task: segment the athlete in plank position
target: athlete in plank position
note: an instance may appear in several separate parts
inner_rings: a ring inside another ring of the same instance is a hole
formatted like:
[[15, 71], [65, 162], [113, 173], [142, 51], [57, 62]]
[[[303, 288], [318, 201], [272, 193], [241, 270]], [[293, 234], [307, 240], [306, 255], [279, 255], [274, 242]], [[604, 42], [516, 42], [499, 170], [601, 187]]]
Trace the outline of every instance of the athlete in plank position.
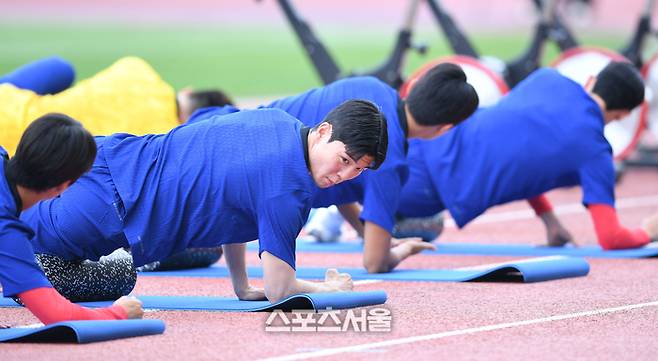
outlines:
[[548, 246], [561, 246], [572, 241], [572, 237], [559, 221], [543, 193], [559, 187], [582, 186], [583, 202], [590, 213], [599, 243], [603, 249], [620, 249], [641, 247], [658, 237], [658, 220], [654, 217], [647, 219], [641, 229], [627, 229], [620, 224], [615, 209], [615, 177], [611, 148], [604, 135], [603, 129], [606, 124], [624, 117], [644, 100], [644, 83], [637, 70], [630, 63], [612, 62], [583, 87], [552, 69], [541, 69], [532, 74], [515, 88], [496, 105], [479, 110], [469, 119], [445, 135], [435, 140], [412, 142], [409, 150], [410, 177], [403, 190], [398, 214], [405, 219], [398, 222], [398, 230], [407, 235], [424, 235], [428, 238], [435, 238], [440, 226], [433, 215], [447, 208], [459, 227], [463, 227], [492, 206], [526, 198], [546, 227]]
[[[119, 248], [129, 247], [136, 267], [162, 259], [188, 248], [223, 246], [236, 294], [240, 299], [249, 300], [267, 298], [273, 302], [294, 293], [339, 291], [352, 289], [351, 277], [328, 270], [325, 282], [316, 283], [299, 280], [295, 278], [295, 239], [307, 218], [313, 195], [319, 188], [327, 188], [352, 179], [368, 168], [377, 169], [386, 157], [388, 136], [385, 117], [369, 101], [353, 100], [339, 105], [314, 127], [309, 128], [287, 113], [276, 109], [253, 110], [222, 116], [213, 116], [203, 121], [180, 126], [165, 134], [140, 136], [121, 134], [97, 138], [98, 152], [93, 168], [58, 198], [42, 202], [23, 214], [21, 219], [35, 229], [34, 251], [49, 258], [42, 263], [54, 286], [76, 298], [111, 297], [108, 288], [124, 293], [134, 286], [135, 279], [123, 278], [120, 283], [111, 275], [98, 275], [98, 280], [85, 280], [83, 260], [95, 261]], [[245, 242], [259, 239], [259, 253], [263, 262], [265, 286], [264, 290], [249, 286], [244, 260]], [[93, 284], [85, 294], [75, 294], [80, 284]]]

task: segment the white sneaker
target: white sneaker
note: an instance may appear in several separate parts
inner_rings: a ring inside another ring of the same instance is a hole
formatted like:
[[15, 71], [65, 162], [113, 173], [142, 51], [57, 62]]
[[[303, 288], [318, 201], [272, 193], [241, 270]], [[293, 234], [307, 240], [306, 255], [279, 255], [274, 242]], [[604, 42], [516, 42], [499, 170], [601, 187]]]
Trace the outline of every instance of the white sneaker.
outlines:
[[312, 236], [319, 242], [337, 242], [341, 235], [341, 228], [344, 221], [336, 206], [332, 206], [327, 208], [317, 208], [312, 218], [310, 219], [305, 228], [307, 233]]

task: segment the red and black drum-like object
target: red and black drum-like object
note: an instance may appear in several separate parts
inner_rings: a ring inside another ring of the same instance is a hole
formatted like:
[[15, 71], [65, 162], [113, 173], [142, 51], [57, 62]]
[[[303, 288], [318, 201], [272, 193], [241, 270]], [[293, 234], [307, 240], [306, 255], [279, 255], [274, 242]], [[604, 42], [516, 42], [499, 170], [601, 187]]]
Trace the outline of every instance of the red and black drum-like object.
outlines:
[[[583, 85], [592, 77], [597, 75], [610, 61], [629, 61], [625, 57], [616, 52], [604, 48], [588, 47], [575, 47], [564, 52], [552, 64], [560, 73]], [[645, 102], [634, 110], [630, 115], [618, 121], [609, 123], [604, 130], [606, 138], [612, 147], [615, 160], [619, 162], [623, 161], [630, 156], [637, 147], [643, 132], [647, 126], [647, 120], [649, 113], [649, 106], [652, 96], [651, 87], [647, 86]], [[654, 76], [658, 82], [658, 71]]]
[[657, 140], [658, 138], [658, 54], [655, 54], [650, 60], [645, 63], [641, 71], [644, 78], [647, 90], [647, 95], [645, 98], [648, 103], [648, 108], [646, 120], [646, 125]]

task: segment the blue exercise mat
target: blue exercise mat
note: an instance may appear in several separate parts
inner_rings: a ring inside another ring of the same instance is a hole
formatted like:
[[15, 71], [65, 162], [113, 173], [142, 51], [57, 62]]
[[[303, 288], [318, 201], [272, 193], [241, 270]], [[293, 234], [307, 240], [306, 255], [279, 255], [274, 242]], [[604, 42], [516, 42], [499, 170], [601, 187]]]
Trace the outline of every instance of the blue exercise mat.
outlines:
[[[235, 298], [210, 297], [198, 296], [135, 296], [143, 302], [144, 309], [175, 310], [200, 310], [246, 312], [269, 312], [275, 310], [282, 310], [286, 312], [293, 310], [306, 310], [343, 309], [383, 304], [388, 300], [386, 293], [381, 291], [363, 292], [314, 293], [293, 295], [273, 304], [268, 301], [241, 301]], [[78, 304], [87, 307], [106, 307], [112, 304], [109, 300], [98, 302], [83, 302]], [[20, 307], [10, 298], [1, 298], [0, 307]]]
[[[642, 248], [619, 250], [604, 250], [599, 246], [565, 247], [555, 247], [539, 246], [528, 244], [488, 244], [466, 243], [454, 243], [436, 243], [437, 251], [424, 251], [423, 254], [455, 255], [488, 255], [511, 256], [551, 256], [555, 255], [600, 258], [643, 258], [658, 257], [658, 243], [652, 243]], [[298, 240], [296, 244], [296, 251], [303, 252], [314, 252], [319, 253], [323, 252], [336, 253], [359, 253], [363, 251], [362, 243], [352, 242], [318, 243], [305, 240]], [[256, 250], [258, 246], [257, 242], [251, 242], [247, 249]]]
[[562, 247], [558, 247], [538, 246], [526, 244], [484, 244], [462, 243], [437, 243], [437, 250], [431, 253], [438, 254], [482, 255], [536, 256], [545, 256], [554, 255], [601, 258], [649, 258], [658, 256], [658, 243], [653, 243], [641, 248], [618, 250], [604, 250], [600, 246]]
[[[369, 279], [399, 281], [439, 281], [452, 282], [475, 281], [504, 281], [537, 282], [563, 278], [583, 276], [587, 275], [589, 271], [589, 264], [583, 258], [559, 256], [553, 256], [514, 261], [463, 268], [451, 269], [397, 269], [390, 273], [368, 274], [364, 268], [339, 268], [339, 272], [347, 272], [356, 280], [364, 280]], [[140, 273], [140, 275], [148, 276], [208, 277], [215, 278], [230, 277], [227, 267], [211, 266], [212, 267], [173, 271], [150, 272]], [[327, 268], [305, 268], [299, 267], [296, 271], [297, 277], [308, 279], [323, 279]], [[248, 267], [248, 277], [260, 278], [263, 276], [262, 267]]]
[[[47, 326], [35, 327], [26, 327], [0, 328], [0, 342], [30, 342], [53, 343], [87, 343], [112, 340], [140, 336], [162, 334], [165, 329], [165, 325], [163, 321], [159, 320], [143, 320], [107, 320], [71, 321], [55, 323]], [[3, 304], [7, 298], [2, 300]], [[13, 302], [10, 298], [9, 301]]]

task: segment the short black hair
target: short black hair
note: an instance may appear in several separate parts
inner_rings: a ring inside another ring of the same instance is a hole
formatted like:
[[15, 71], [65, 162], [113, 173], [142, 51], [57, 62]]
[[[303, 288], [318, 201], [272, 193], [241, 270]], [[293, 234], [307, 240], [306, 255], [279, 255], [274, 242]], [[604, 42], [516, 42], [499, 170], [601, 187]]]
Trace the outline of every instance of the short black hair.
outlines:
[[606, 110], [632, 110], [644, 101], [645, 93], [645, 87], [644, 82], [639, 72], [633, 64], [627, 62], [613, 61], [608, 64], [597, 76], [592, 92], [596, 94], [602, 98], [606, 105]]
[[322, 124], [326, 122], [332, 125], [332, 134], [328, 142], [336, 140], [343, 142], [345, 144], [347, 153], [353, 160], [357, 161], [366, 155], [372, 156], [374, 159], [369, 168], [376, 169], [383, 163], [386, 157], [388, 142], [388, 136], [387, 121], [384, 115], [375, 104], [366, 100], [348, 100], [336, 107], [328, 113], [322, 122], [314, 127], [314, 130]]
[[473, 114], [479, 105], [479, 98], [473, 86], [467, 82], [466, 74], [460, 66], [452, 63], [442, 63], [433, 67], [422, 76], [413, 87], [406, 98], [409, 111], [418, 124], [427, 126], [445, 124], [458, 124]]
[[96, 146], [93, 136], [77, 121], [63, 114], [55, 113], [49, 113], [35, 120], [27, 127], [20, 140], [15, 154], [9, 161], [7, 169], [8, 175], [18, 185], [36, 191], [44, 191], [68, 181], [73, 182], [90, 169], [96, 157]]
[[217, 106], [234, 105], [232, 101], [229, 96], [220, 90], [216, 89], [211, 89], [209, 90], [203, 90], [193, 91], [189, 94], [192, 105], [194, 110], [202, 108]]

